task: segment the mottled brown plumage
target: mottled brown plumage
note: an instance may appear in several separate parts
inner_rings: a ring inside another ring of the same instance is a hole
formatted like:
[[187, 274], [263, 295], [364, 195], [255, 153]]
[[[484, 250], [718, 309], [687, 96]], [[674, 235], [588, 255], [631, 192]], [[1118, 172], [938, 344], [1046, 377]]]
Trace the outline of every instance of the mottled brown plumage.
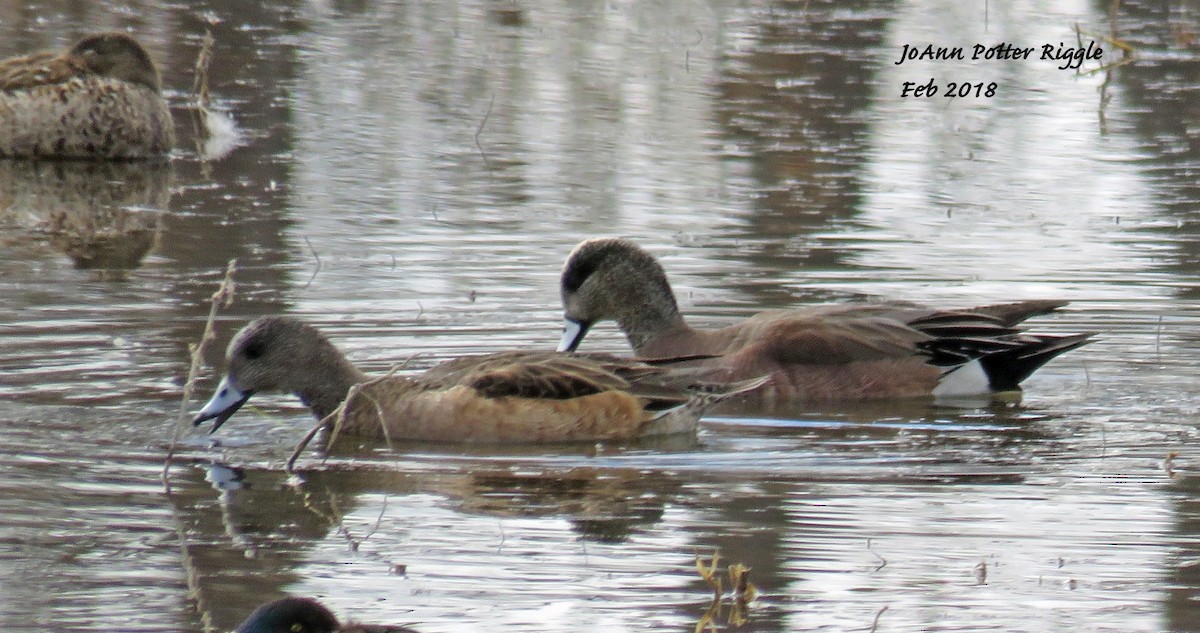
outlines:
[[174, 127], [167, 105], [161, 94], [161, 78], [153, 59], [137, 41], [124, 33], [100, 33], [87, 36], [63, 53], [45, 52], [0, 60], [0, 157], [106, 159], [139, 159], [165, 156], [174, 146]]
[[[980, 388], [985, 392], [1015, 390], [1020, 382], [1048, 359], [1085, 343], [1089, 335], [1055, 336], [1023, 334], [1015, 327], [1029, 317], [1053, 311], [1066, 303], [1041, 299], [958, 310], [936, 310], [908, 304], [844, 304], [762, 312], [737, 324], [714, 330], [699, 330], [687, 324], [679, 311], [664, 270], [654, 258], [627, 239], [604, 238], [585, 241], [572, 250], [562, 272], [561, 289], [567, 327], [559, 350], [574, 350], [593, 323], [614, 319], [639, 357], [699, 354], [711, 357], [703, 363], [714, 370], [712, 378], [736, 382], [751, 376], [773, 375], [772, 384], [750, 395], [766, 404], [803, 401], [824, 401], [921, 396], [937, 393], [952, 373], [978, 359], [987, 375]], [[964, 395], [961, 384], [955, 384], [953, 395]]]
[[259, 318], [237, 334], [227, 350], [227, 376], [194, 422], [216, 418], [214, 431], [255, 391], [283, 391], [297, 394], [319, 419], [331, 415], [357, 384], [357, 393], [347, 404], [344, 422], [337, 432], [381, 438], [460, 442], [555, 442], [612, 440], [693, 431], [706, 407], [730, 395], [760, 386], [763, 380], [751, 380], [716, 389], [696, 379], [693, 372], [672, 367], [672, 359], [650, 361], [538, 351], [514, 351], [453, 359], [414, 377], [386, 376], [372, 379], [351, 364], [318, 329], [293, 318], [280, 316]]

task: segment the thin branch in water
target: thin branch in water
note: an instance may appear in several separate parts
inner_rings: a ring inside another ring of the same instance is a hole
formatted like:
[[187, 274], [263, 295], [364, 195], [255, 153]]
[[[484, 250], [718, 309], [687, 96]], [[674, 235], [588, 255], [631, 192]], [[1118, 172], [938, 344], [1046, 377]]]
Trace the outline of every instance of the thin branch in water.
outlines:
[[193, 92], [195, 107], [200, 110], [205, 109], [210, 100], [209, 89], [209, 68], [211, 64], [215, 40], [210, 31], [206, 31], [201, 41], [201, 47], [194, 66], [195, 73], [193, 85]]
[[304, 288], [307, 289], [315, 279], [322, 267], [322, 263], [320, 257], [307, 236], [302, 236], [316, 262], [316, 267], [307, 283], [305, 284]]
[[[301, 440], [285, 464], [285, 471], [289, 474], [295, 475], [295, 464], [300, 455], [322, 428], [330, 427], [330, 435], [326, 445], [333, 445], [345, 422], [346, 417], [353, 400], [363, 389], [392, 378], [396, 372], [406, 367], [418, 354], [414, 353], [407, 359], [401, 363], [396, 364], [385, 374], [351, 386], [346, 396], [335, 410], [318, 421], [315, 426], [311, 428]], [[392, 441], [386, 423], [386, 417], [382, 407], [379, 402], [368, 394], [364, 394], [373, 404], [384, 438], [392, 449]]]
[[[235, 288], [233, 277], [236, 270], [236, 260], [229, 260], [223, 279], [211, 298], [211, 306], [199, 343], [190, 345], [190, 364], [172, 437], [168, 446], [161, 475], [165, 493], [169, 498], [173, 493], [170, 476], [175, 450], [182, 430], [189, 420], [188, 407], [203, 358], [203, 352], [207, 343], [215, 338], [214, 333], [215, 316], [219, 307], [228, 307], [233, 300]], [[170, 507], [174, 520], [176, 536], [179, 540], [179, 547], [189, 595], [193, 599], [205, 633], [213, 632], [217, 630], [200, 589], [199, 574], [178, 508], [171, 502]]]
[[386, 511], [390, 495], [385, 495], [382, 502], [380, 512], [373, 526], [363, 538], [364, 541], [370, 538], [373, 534], [377, 532], [381, 524]]
[[871, 540], [869, 537], [867, 540], [867, 548], [878, 560], [879, 558], [880, 563], [875, 569], [875, 571], [880, 571], [888, 564], [887, 560], [872, 548]]
[[1160, 314], [1157, 320], [1155, 343], [1155, 352], [1157, 358], [1161, 358], [1161, 342], [1164, 316]]
[[494, 93], [493, 93], [487, 110], [474, 135], [474, 142], [486, 166], [490, 167], [488, 159], [480, 143], [480, 136], [486, 124], [489, 119], [494, 105], [495, 97]]
[[213, 48], [215, 41], [210, 31], [206, 31], [201, 41], [201, 47], [194, 66], [192, 124], [193, 122], [193, 138], [197, 155], [202, 158], [202, 169], [206, 178], [211, 175], [206, 152], [204, 148], [204, 140], [210, 136], [210, 131], [208, 119], [209, 87], [209, 68], [211, 64]]
[[190, 362], [189, 371], [186, 379], [175, 426], [167, 451], [161, 476], [166, 493], [171, 495], [170, 470], [176, 446], [182, 430], [189, 421], [188, 409], [194, 390], [196, 380], [203, 362], [203, 350], [208, 343], [215, 338], [215, 319], [219, 307], [228, 307], [232, 302], [235, 290], [233, 277], [236, 270], [236, 258], [228, 262], [225, 274], [219, 286], [210, 299], [210, 309], [199, 344], [190, 345]]
[[880, 618], [888, 609], [888, 606], [885, 605], [877, 612], [875, 616], [869, 633], [874, 633], [877, 631]]

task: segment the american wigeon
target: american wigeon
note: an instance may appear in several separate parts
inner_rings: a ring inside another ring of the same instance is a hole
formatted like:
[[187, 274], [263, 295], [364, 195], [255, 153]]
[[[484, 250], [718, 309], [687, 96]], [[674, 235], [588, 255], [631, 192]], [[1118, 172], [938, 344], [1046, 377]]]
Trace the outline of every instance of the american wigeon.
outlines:
[[1051, 312], [1067, 302], [1034, 300], [957, 310], [937, 310], [906, 304], [845, 304], [763, 312], [734, 325], [709, 331], [692, 328], [683, 319], [664, 271], [656, 259], [628, 239], [601, 238], [584, 241], [570, 253], [560, 278], [566, 326], [558, 350], [574, 352], [593, 323], [614, 319], [639, 357], [706, 355], [715, 379], [734, 381], [750, 376], [773, 375], [771, 385], [750, 395], [765, 404], [924, 396], [967, 396], [1020, 389], [1018, 384], [1051, 358], [1087, 343], [1090, 335], [1041, 335], [1022, 333], [1015, 327], [1030, 316]]
[[554, 442], [612, 440], [693, 431], [706, 407], [736, 393], [761, 386], [766, 380], [752, 380], [714, 390], [692, 379], [689, 372], [671, 368], [677, 358], [646, 362], [609, 356], [566, 354], [543, 351], [516, 351], [458, 358], [439, 364], [415, 378], [388, 375], [372, 379], [356, 367], [316, 328], [292, 317], [274, 316], [256, 320], [237, 333], [227, 349], [227, 372], [213, 396], [194, 419], [195, 424], [215, 418], [214, 431], [257, 391], [282, 391], [297, 394], [319, 420], [331, 415], [357, 384], [338, 432], [379, 438], [463, 442]]
[[174, 129], [171, 116], [162, 94], [159, 72], [152, 58], [136, 40], [124, 33], [99, 33], [86, 36], [65, 52], [44, 52], [0, 60], [0, 157], [112, 159], [141, 159], [167, 155], [174, 145]]
[[318, 601], [308, 598], [288, 597], [260, 606], [244, 621], [240, 624], [235, 633], [416, 633], [413, 629], [399, 626], [369, 625], [354, 623], [340, 623], [332, 612]]

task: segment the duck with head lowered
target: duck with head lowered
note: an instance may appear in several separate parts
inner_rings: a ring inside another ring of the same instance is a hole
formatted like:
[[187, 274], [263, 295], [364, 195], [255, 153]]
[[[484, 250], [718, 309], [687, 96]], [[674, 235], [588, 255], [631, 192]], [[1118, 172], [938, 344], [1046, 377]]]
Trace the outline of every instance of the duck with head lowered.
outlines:
[[674, 367], [692, 358], [635, 360], [606, 355], [564, 354], [546, 351], [512, 351], [462, 357], [446, 361], [414, 377], [388, 375], [371, 378], [352, 364], [318, 328], [290, 316], [270, 316], [255, 320], [235, 335], [227, 350], [227, 371], [216, 392], [194, 419], [194, 425], [212, 419], [214, 432], [256, 392], [285, 392], [297, 394], [318, 419], [343, 420], [337, 432], [383, 439], [479, 443], [604, 441], [693, 432], [706, 408], [722, 400], [761, 387], [768, 380], [760, 377], [717, 387], [695, 379], [691, 370]]
[[162, 93], [160, 72], [153, 59], [137, 40], [123, 32], [88, 34], [64, 52], [43, 52], [0, 60], [0, 157], [19, 158], [92, 159], [141, 159], [165, 157], [174, 146], [174, 124]]
[[1019, 384], [1050, 359], [1087, 343], [1091, 334], [1045, 335], [1022, 332], [1017, 326], [1032, 316], [1048, 313], [1067, 303], [1054, 300], [1031, 300], [944, 311], [903, 303], [847, 303], [760, 312], [736, 324], [713, 330], [695, 329], [683, 319], [662, 265], [634, 242], [620, 238], [599, 238], [583, 241], [569, 254], [559, 281], [566, 325], [558, 350], [575, 351], [592, 325], [609, 320], [617, 322], [638, 357], [698, 355], [709, 357], [701, 362], [713, 370], [708, 379], [733, 382], [752, 376], [772, 376], [771, 384], [746, 396], [764, 405], [928, 396], [965, 397], [1019, 390]]

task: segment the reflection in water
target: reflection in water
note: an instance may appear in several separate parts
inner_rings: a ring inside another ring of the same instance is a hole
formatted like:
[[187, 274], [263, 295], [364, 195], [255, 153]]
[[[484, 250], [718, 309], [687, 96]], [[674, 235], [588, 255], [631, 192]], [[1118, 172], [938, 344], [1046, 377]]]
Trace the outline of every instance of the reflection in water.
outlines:
[[[1194, 35], [1196, 31], [1195, 14], [1200, 8], [1192, 1], [1181, 2], [1176, 6], [1132, 0], [1124, 3], [1114, 26], [1120, 37], [1135, 48], [1136, 61], [1115, 71], [1116, 85], [1113, 90], [1133, 115], [1120, 110], [1107, 112], [1112, 127], [1137, 140], [1142, 158], [1136, 166], [1138, 175], [1152, 185], [1151, 206], [1165, 221], [1150, 229], [1154, 238], [1172, 246], [1170, 256], [1156, 258], [1156, 265], [1167, 272], [1193, 278], [1200, 263], [1200, 226], [1196, 202], [1200, 197], [1200, 184], [1195, 177], [1200, 164], [1200, 142], [1194, 121], [1200, 106], [1200, 47]], [[1180, 298], [1194, 300], [1200, 297], [1200, 285], [1190, 283], [1172, 284], [1170, 290]]]
[[1170, 557], [1170, 577], [1165, 601], [1166, 607], [1167, 629], [1178, 631], [1200, 631], [1200, 475], [1192, 472], [1178, 477], [1172, 490], [1172, 497], [1177, 506], [1175, 510], [1175, 523], [1172, 536], [1176, 541], [1176, 550]]
[[[638, 527], [657, 523], [682, 482], [673, 477], [630, 469], [567, 468], [528, 472], [501, 467], [424, 473], [393, 472], [384, 470], [335, 468], [302, 472], [295, 481], [278, 471], [217, 465], [176, 468], [173, 499], [179, 521], [186, 526], [199, 603], [213, 609], [218, 624], [228, 628], [257, 603], [280, 596], [279, 587], [297, 582], [311, 550], [325, 542], [342, 545], [350, 555], [386, 568], [402, 583], [409, 568], [426, 582], [439, 582], [438, 576], [455, 573], [452, 561], [439, 560], [445, 571], [412, 565], [398, 556], [406, 540], [439, 542], [438, 548], [449, 546], [464, 535], [440, 534], [420, 516], [406, 516], [406, 508], [419, 509], [431, 499], [441, 507], [495, 521], [514, 524], [513, 540], [530, 538], [522, 526], [545, 518], [566, 519], [581, 539], [604, 544], [623, 544]], [[364, 524], [364, 503], [374, 516]], [[454, 602], [453, 591], [438, 600]], [[418, 530], [428, 536], [405, 535]], [[499, 534], [499, 548], [507, 537]]]
[[[746, 163], [756, 196], [755, 211], [736, 237], [752, 240], [752, 247], [738, 253], [756, 266], [810, 271], [844, 266], [845, 250], [823, 246], [818, 235], [853, 219], [861, 203], [863, 166], [870, 141], [866, 111], [877, 88], [876, 71], [887, 51], [880, 46], [892, 15], [891, 2], [857, 2], [832, 5], [816, 3], [763, 14], [755, 8], [738, 13], [734, 36], [740, 45], [728, 48], [718, 83], [721, 97], [716, 103], [716, 119], [735, 146], [734, 155]], [[753, 283], [751, 299], [771, 304], [792, 299], [779, 287]]]
[[136, 268], [157, 243], [161, 230], [162, 215], [168, 208], [172, 170], [168, 162], [56, 161], [0, 160], [0, 224], [26, 234], [46, 234], [53, 247], [69, 256], [77, 268], [95, 270]]
[[[1152, 185], [1152, 208], [1167, 221], [1151, 229], [1154, 238], [1170, 246], [1169, 255], [1156, 258], [1155, 265], [1168, 273], [1168, 279], [1183, 278], [1185, 283], [1170, 284], [1170, 291], [1181, 300], [1195, 301], [1200, 295], [1195, 279], [1200, 259], [1200, 224], [1197, 208], [1200, 192], [1196, 176], [1200, 163], [1200, 145], [1195, 126], [1195, 113], [1200, 111], [1200, 57], [1195, 16], [1200, 7], [1193, 0], [1169, 5], [1132, 0], [1123, 3], [1113, 28], [1135, 51], [1135, 62], [1115, 70], [1116, 92], [1129, 110], [1141, 115], [1107, 111], [1111, 126], [1134, 137], [1144, 158], [1138, 165], [1139, 175]], [[1163, 629], [1175, 631], [1200, 631], [1200, 512], [1197, 505], [1200, 498], [1200, 479], [1191, 471], [1175, 479], [1169, 497], [1175, 507], [1171, 538], [1175, 548], [1169, 558]], [[1200, 340], [1197, 328], [1191, 327], [1181, 334], [1181, 344], [1193, 350]]]

